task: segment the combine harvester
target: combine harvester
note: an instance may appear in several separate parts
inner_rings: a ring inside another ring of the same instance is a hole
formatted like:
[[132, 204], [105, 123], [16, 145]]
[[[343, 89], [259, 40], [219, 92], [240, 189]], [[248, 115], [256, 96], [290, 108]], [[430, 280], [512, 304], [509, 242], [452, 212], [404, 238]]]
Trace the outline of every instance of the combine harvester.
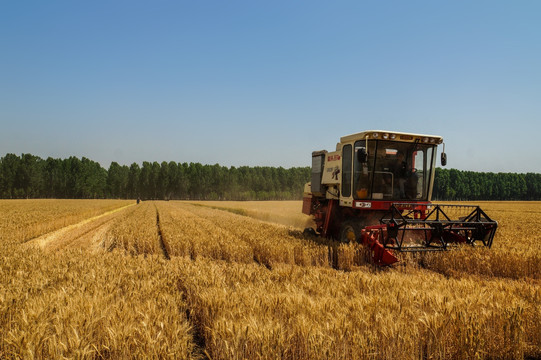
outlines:
[[[313, 216], [317, 229], [308, 228], [304, 232], [346, 242], [358, 241], [371, 249], [374, 264], [390, 265], [398, 261], [395, 252], [434, 251], [448, 250], [461, 244], [475, 245], [479, 243], [490, 248], [497, 228], [497, 222], [492, 220], [479, 206], [438, 204], [431, 203], [435, 170], [437, 145], [444, 143], [442, 137], [438, 136], [371, 130], [342, 137], [334, 152], [316, 151], [312, 153], [311, 183], [304, 185], [303, 213]], [[440, 165], [445, 166], [447, 161], [443, 146]]]

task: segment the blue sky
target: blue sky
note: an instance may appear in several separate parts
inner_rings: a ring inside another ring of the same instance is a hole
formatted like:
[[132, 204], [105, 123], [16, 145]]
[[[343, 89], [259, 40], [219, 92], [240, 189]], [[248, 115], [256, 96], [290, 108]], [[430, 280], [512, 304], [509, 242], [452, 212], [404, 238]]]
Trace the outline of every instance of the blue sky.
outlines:
[[333, 149], [341, 136], [370, 129], [382, 129], [443, 135], [450, 169], [501, 172], [541, 172], [541, 157], [538, 142], [541, 127], [541, 2], [533, 1], [199, 1], [2, 1], [0, 7], [0, 155], [30, 153], [43, 157], [86, 156], [108, 167], [112, 160], [124, 164], [147, 161], [197, 162], [233, 166], [310, 166], [312, 150]]

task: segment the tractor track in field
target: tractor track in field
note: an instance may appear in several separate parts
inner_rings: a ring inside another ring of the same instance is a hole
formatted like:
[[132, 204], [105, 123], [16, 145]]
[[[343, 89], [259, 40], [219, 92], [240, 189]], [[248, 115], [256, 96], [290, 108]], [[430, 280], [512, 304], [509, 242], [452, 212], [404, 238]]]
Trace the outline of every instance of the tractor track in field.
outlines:
[[158, 235], [160, 246], [162, 250], [164, 256], [167, 260], [171, 259], [166, 241], [164, 237], [163, 232], [161, 228], [160, 223], [159, 211], [158, 210], [156, 206], [156, 224]]
[[[197, 320], [197, 315], [190, 303], [187, 294], [189, 290], [182, 284], [178, 284], [178, 289], [181, 293], [182, 298], [187, 307], [185, 311], [185, 315], [188, 322], [192, 327], [192, 338], [195, 345], [191, 352], [197, 359], [208, 360], [212, 359], [206, 349], [206, 340], [203, 329]], [[167, 260], [171, 260], [169, 246], [161, 228], [160, 218], [158, 209], [156, 206], [156, 224], [160, 245], [164, 256]]]

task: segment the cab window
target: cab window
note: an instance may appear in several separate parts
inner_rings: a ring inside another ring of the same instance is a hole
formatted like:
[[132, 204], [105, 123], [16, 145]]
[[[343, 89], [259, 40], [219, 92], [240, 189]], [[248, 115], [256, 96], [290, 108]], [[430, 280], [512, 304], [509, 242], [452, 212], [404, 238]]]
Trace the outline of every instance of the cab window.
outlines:
[[352, 160], [352, 145], [346, 145], [343, 147], [342, 160], [342, 182], [341, 189], [342, 197], [351, 197], [351, 190]]
[[372, 177], [375, 154], [375, 149], [376, 141], [369, 141], [367, 148], [365, 139], [355, 142], [354, 175], [354, 199], [367, 199], [371, 198], [372, 184]]

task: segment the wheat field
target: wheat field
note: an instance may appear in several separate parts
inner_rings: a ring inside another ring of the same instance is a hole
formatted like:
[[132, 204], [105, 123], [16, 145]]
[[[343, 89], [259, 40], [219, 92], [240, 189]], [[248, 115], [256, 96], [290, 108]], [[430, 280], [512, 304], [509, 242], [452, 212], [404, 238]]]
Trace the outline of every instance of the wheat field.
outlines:
[[107, 200], [0, 200], [0, 359], [162, 359], [506, 359], [541, 358], [541, 225], [535, 221], [541, 214], [541, 202], [486, 202], [479, 205], [500, 224], [492, 249], [469, 248], [445, 253], [400, 256], [400, 262], [391, 268], [377, 268], [369, 263], [363, 247], [353, 244], [346, 245], [302, 236], [302, 229], [310, 223], [310, 218], [300, 213], [302, 202], [142, 202]]

